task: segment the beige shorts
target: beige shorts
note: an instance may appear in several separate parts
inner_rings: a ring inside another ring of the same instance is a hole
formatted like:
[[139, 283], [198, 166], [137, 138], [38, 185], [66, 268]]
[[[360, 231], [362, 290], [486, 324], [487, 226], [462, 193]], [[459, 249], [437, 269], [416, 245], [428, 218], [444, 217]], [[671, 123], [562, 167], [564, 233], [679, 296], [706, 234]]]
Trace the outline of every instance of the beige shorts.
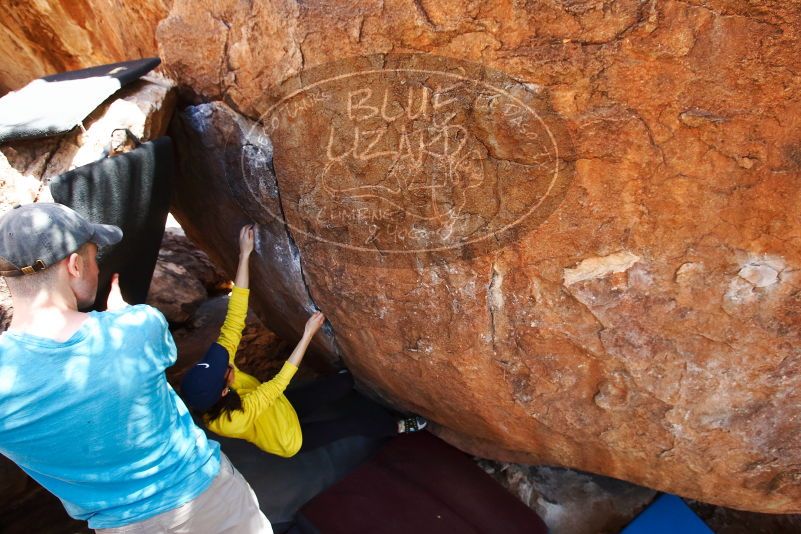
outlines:
[[273, 530], [269, 522], [259, 508], [258, 500], [248, 483], [230, 462], [226, 456], [221, 453], [221, 464], [219, 473], [207, 490], [197, 497], [177, 508], [142, 521], [120, 527], [96, 530], [97, 533], [106, 534], [220, 534], [224, 533], [237, 534], [272, 534]]

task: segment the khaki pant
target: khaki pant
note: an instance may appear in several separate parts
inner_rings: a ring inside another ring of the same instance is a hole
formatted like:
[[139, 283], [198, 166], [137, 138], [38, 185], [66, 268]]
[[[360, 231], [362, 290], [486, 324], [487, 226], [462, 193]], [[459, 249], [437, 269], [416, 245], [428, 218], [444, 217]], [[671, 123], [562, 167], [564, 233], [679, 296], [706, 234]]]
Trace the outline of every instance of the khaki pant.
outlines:
[[258, 500], [248, 483], [229, 461], [225, 455], [221, 453], [221, 464], [219, 473], [207, 490], [197, 497], [179, 507], [140, 522], [114, 528], [95, 530], [101, 534], [220, 534], [224, 533], [237, 534], [273, 534], [272, 526], [259, 508]]

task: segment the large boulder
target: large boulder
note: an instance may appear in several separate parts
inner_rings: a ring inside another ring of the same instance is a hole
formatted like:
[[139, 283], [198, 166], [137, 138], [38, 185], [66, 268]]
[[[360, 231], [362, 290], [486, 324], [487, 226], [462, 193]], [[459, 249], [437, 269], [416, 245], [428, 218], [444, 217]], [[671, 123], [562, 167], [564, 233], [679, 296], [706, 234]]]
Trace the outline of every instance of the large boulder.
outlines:
[[[189, 235], [229, 272], [234, 268], [237, 227], [251, 219], [261, 223], [254, 269], [254, 304], [269, 327], [284, 337], [297, 334], [314, 303], [333, 325], [316, 348], [344, 359], [356, 376], [382, 395], [437, 422], [442, 435], [460, 448], [498, 459], [569, 466], [732, 507], [770, 512], [801, 512], [801, 417], [801, 266], [799, 82], [797, 71], [801, 15], [791, 2], [543, 2], [533, 8], [506, 2], [304, 3], [177, 0], [156, 33], [166, 68], [195, 100], [225, 100], [186, 109], [176, 126], [183, 177], [178, 182], [177, 216]], [[425, 102], [441, 116], [414, 115]], [[463, 225], [437, 224], [454, 213]]]
[[159, 309], [170, 323], [174, 325], [182, 324], [188, 321], [196, 310], [208, 297], [204, 287], [198, 279], [193, 276], [185, 267], [177, 263], [168, 262], [163, 260], [157, 260], [146, 303]]
[[189, 321], [201, 304], [211, 296], [227, 293], [231, 286], [231, 280], [215, 266], [204, 252], [196, 248], [186, 236], [181, 228], [167, 227], [164, 232], [158, 257], [148, 293], [147, 304], [154, 306], [161, 311], [172, 325], [180, 325]]
[[169, 226], [165, 229], [159, 252], [159, 261], [181, 265], [196, 279], [200, 282], [210, 297], [230, 292], [231, 281], [210, 259], [207, 254], [197, 248], [186, 236], [184, 231], [179, 227]]

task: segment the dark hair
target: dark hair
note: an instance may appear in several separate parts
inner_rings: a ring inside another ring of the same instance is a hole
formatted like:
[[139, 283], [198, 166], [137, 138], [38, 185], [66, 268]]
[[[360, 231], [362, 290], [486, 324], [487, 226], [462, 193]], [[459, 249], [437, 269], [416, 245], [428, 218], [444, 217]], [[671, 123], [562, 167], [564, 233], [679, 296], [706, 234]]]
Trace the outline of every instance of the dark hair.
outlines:
[[227, 395], [223, 396], [210, 408], [202, 414], [208, 418], [209, 421], [216, 420], [224, 414], [231, 420], [231, 412], [237, 410], [242, 411], [242, 403], [241, 398], [235, 390], [230, 387]]

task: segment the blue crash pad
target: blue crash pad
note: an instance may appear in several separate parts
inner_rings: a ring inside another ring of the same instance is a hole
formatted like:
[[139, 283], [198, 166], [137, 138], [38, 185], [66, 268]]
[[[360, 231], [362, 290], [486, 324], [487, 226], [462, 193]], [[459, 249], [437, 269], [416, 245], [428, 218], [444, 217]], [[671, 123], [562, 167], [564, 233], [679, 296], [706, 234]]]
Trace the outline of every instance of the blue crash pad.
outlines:
[[658, 498], [625, 528], [620, 534], [715, 534], [679, 497], [674, 495], [664, 494]]

